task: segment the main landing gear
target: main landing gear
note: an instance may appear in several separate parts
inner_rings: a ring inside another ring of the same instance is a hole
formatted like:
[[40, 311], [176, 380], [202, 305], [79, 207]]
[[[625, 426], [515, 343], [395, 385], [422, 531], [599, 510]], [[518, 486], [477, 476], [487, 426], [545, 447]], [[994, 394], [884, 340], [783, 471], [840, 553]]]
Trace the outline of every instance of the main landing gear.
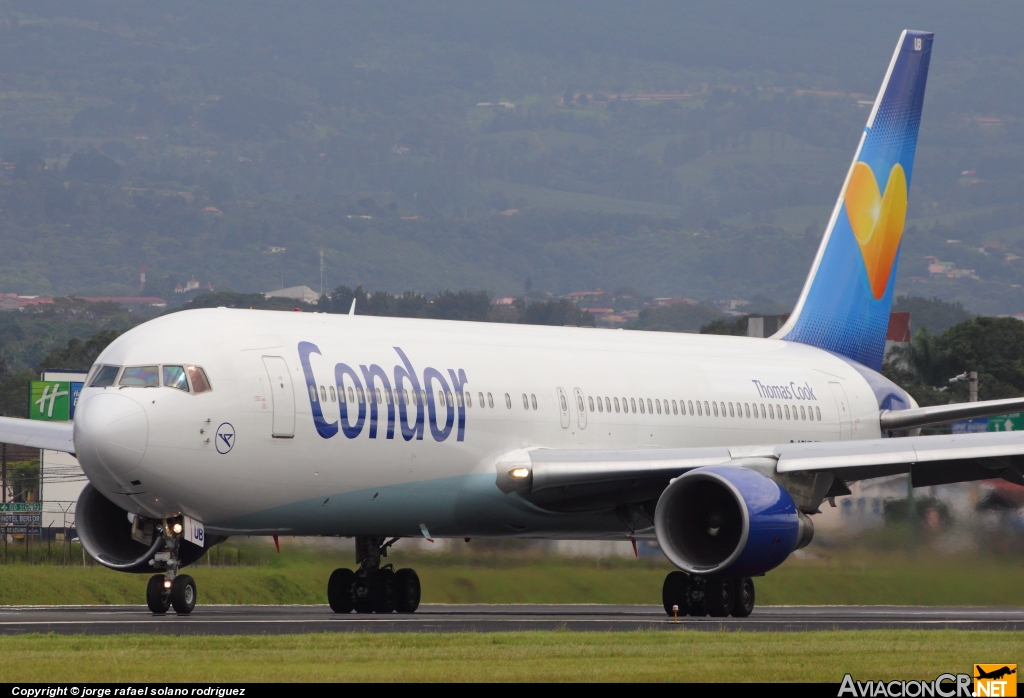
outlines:
[[148, 582], [146, 594], [147, 605], [154, 614], [166, 614], [169, 608], [173, 607], [176, 613], [180, 615], [190, 614], [196, 605], [197, 595], [196, 583], [191, 576], [177, 573], [181, 565], [180, 556], [180, 547], [182, 539], [183, 525], [179, 518], [162, 522], [155, 532], [164, 538], [164, 549], [156, 554], [150, 564], [157, 569], [164, 568], [167, 574], [154, 574]]
[[386, 556], [387, 550], [398, 538], [386, 542], [384, 537], [358, 536], [356, 540], [356, 562], [361, 566], [355, 571], [345, 568], [335, 569], [328, 582], [328, 600], [333, 611], [337, 613], [349, 613], [354, 610], [359, 613], [414, 613], [418, 607], [420, 600], [420, 583], [416, 572], [409, 568], [394, 570], [392, 565], [381, 566], [381, 558]]
[[723, 617], [729, 616], [746, 617], [750, 615], [755, 604], [754, 582], [749, 578], [726, 579], [720, 578], [706, 578], [690, 575], [680, 571], [673, 571], [667, 575], [663, 587], [663, 602], [666, 613], [670, 616], [679, 615]]

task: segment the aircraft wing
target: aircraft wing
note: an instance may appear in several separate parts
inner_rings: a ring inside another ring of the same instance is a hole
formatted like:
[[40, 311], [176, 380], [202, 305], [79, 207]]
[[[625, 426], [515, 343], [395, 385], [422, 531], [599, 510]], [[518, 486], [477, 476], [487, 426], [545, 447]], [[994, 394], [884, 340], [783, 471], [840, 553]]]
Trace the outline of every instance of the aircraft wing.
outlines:
[[654, 500], [671, 479], [696, 468], [712, 465], [733, 465], [750, 467], [783, 480], [824, 474], [830, 476], [819, 489], [819, 498], [850, 493], [845, 483], [910, 472], [914, 487], [999, 478], [1024, 485], [1024, 432], [981, 433], [829, 442], [772, 444], [760, 446], [613, 450], [572, 450], [539, 448], [521, 451], [498, 463], [498, 486], [507, 491], [517, 491], [541, 505], [573, 503], [581, 508], [591, 503], [628, 504]]
[[74, 453], [73, 432], [73, 424], [68, 422], [52, 422], [4, 417], [0, 417], [0, 443], [7, 443], [35, 448]]

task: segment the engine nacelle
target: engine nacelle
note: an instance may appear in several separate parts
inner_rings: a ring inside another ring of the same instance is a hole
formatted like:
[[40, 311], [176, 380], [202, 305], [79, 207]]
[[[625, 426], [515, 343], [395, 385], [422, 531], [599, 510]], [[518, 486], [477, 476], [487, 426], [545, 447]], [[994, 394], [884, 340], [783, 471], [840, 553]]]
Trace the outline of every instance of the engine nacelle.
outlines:
[[779, 565], [795, 550], [808, 544], [813, 536], [813, 526], [810, 519], [799, 511], [788, 492], [771, 479], [742, 467], [715, 466], [693, 470], [674, 480], [662, 493], [655, 512], [655, 530], [660, 547], [672, 563], [688, 573], [705, 576], [743, 577], [760, 575]]
[[[138, 573], [155, 572], [159, 568], [149, 563], [163, 547], [163, 538], [154, 534], [152, 544], [146, 546], [132, 538], [132, 524], [127, 511], [110, 501], [91, 484], [87, 484], [80, 495], [76, 507], [76, 530], [83, 547], [97, 561], [107, 567], [121, 571]], [[180, 544], [179, 556], [182, 566], [190, 564], [203, 556], [204, 548], [182, 540]], [[218, 540], [206, 543], [211, 547]]]

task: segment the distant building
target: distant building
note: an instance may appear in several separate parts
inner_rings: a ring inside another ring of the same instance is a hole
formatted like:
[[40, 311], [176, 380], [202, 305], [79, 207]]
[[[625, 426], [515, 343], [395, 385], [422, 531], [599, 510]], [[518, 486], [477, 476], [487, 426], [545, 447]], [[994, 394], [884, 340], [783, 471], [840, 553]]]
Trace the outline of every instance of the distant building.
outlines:
[[656, 307], [679, 305], [694, 305], [698, 304], [698, 301], [687, 298], [667, 297], [665, 298], [655, 298], [654, 303]]
[[760, 338], [769, 337], [777, 333], [789, 318], [789, 314], [784, 314], [780, 315], [769, 315], [765, 316], [757, 315], [748, 315], [747, 336]]
[[517, 298], [511, 297], [500, 297], [491, 299], [491, 304], [497, 306], [509, 306], [513, 305]]
[[307, 286], [301, 285], [263, 293], [265, 298], [286, 298], [303, 302], [309, 304], [317, 304], [319, 300], [319, 295], [314, 290]]
[[605, 295], [603, 291], [599, 289], [592, 291], [582, 291], [572, 292], [566, 295], [565, 297], [570, 300], [577, 303], [587, 300], [595, 300]]
[[223, 215], [222, 211], [216, 207], [211, 205], [212, 206], [207, 206], [202, 209], [202, 213], [208, 213], [214, 215]]
[[285, 247], [277, 246], [269, 246], [264, 252], [264, 254], [278, 254], [283, 253], [287, 250]]

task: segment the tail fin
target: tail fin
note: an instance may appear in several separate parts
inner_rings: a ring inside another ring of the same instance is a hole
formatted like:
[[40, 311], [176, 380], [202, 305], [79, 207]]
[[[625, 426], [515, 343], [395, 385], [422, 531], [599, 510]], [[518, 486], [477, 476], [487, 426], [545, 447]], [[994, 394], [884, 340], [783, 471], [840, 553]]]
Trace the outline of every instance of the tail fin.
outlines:
[[881, 367], [907, 205], [907, 194], [910, 183], [932, 44], [933, 33], [905, 30], [902, 34], [869, 117], [862, 138], [794, 312], [775, 337], [824, 348], [879, 371]]

